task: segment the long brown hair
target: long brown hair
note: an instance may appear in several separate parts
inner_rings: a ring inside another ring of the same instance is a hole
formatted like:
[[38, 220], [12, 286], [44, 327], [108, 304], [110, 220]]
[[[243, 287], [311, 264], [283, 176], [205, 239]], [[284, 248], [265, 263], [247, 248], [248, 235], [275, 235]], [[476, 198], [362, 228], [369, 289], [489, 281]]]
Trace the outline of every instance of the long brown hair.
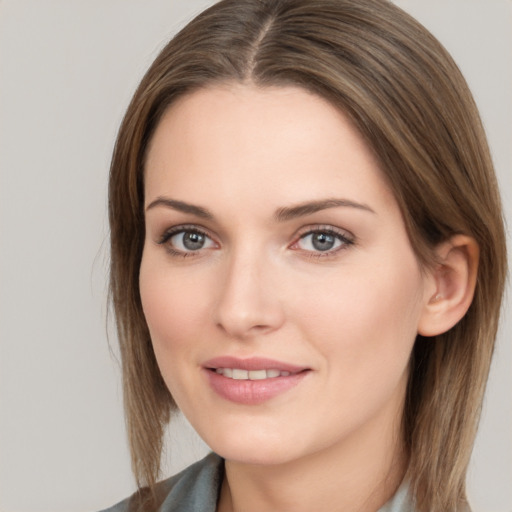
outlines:
[[500, 200], [490, 154], [478, 112], [464, 78], [447, 52], [423, 26], [386, 0], [222, 0], [199, 15], [168, 43], [146, 73], [128, 108], [115, 145], [110, 175], [109, 212], [111, 231], [111, 290], [122, 357], [125, 408], [133, 468], [139, 486], [153, 487], [158, 476], [164, 431], [175, 404], [160, 375], [141, 306], [138, 281], [144, 237], [144, 160], [149, 141], [166, 108], [180, 96], [220, 81], [250, 82], [259, 86], [297, 85], [322, 96], [348, 115], [376, 154], [402, 212], [412, 246], [423, 265], [431, 264], [434, 246], [461, 232], [474, 238], [481, 249], [475, 296], [469, 311], [457, 325], [444, 334], [428, 339], [419, 336], [414, 347], [403, 421], [404, 438], [409, 454], [408, 477], [418, 512], [455, 510], [465, 499], [465, 477], [478, 422], [495, 339], [506, 272], [506, 249]]

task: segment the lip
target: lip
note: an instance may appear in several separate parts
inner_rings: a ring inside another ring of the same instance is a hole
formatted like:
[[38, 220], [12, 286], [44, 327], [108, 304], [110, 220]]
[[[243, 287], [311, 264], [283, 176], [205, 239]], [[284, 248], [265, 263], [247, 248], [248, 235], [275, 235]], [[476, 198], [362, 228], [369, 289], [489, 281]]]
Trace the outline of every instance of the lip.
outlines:
[[208, 360], [202, 366], [208, 369], [227, 368], [237, 368], [247, 370], [275, 369], [292, 373], [297, 373], [308, 369], [308, 368], [287, 363], [267, 358], [259, 357], [254, 357], [243, 359], [230, 356], [221, 356]]
[[[203, 370], [210, 386], [220, 397], [235, 403], [249, 405], [258, 405], [286, 392], [300, 383], [310, 372], [310, 368], [295, 365], [267, 358], [256, 357], [241, 359], [230, 356], [223, 356], [208, 360], [203, 365]], [[237, 380], [228, 378], [214, 371], [219, 368], [233, 368], [251, 371], [255, 370], [272, 369], [290, 373], [290, 375], [256, 380]]]

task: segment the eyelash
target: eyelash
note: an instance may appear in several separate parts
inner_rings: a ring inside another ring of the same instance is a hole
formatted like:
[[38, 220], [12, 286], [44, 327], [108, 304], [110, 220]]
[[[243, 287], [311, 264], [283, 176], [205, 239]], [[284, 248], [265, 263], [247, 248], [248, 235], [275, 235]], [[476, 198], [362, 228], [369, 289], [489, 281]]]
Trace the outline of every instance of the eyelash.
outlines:
[[308, 227], [304, 232], [300, 234], [298, 239], [290, 246], [292, 248], [298, 244], [302, 240], [309, 236], [317, 234], [324, 234], [333, 237], [340, 242], [339, 246], [333, 249], [324, 251], [316, 250], [318, 251], [304, 251], [307, 255], [308, 258], [313, 258], [317, 259], [322, 258], [331, 257], [340, 251], [344, 250], [353, 245], [354, 245], [355, 241], [354, 237], [345, 231], [339, 230], [331, 226], [319, 225], [312, 227]]
[[200, 235], [210, 240], [213, 240], [206, 231], [199, 228], [195, 225], [181, 225], [169, 229], [162, 234], [161, 238], [156, 242], [160, 245], [165, 245], [165, 247], [171, 256], [182, 257], [184, 258], [196, 256], [202, 250], [192, 251], [183, 251], [175, 249], [169, 242], [172, 237], [181, 233], [191, 233]]
[[[302, 240], [309, 236], [317, 234], [324, 234], [333, 237], [341, 243], [339, 246], [333, 249], [324, 251], [316, 250], [304, 250], [303, 252], [309, 258], [323, 258], [333, 256], [338, 252], [347, 248], [355, 243], [354, 238], [345, 231], [338, 230], [330, 226], [325, 226], [320, 225], [306, 228], [288, 248], [294, 249]], [[203, 248], [201, 248], [196, 251], [192, 250], [186, 251], [178, 250], [168, 243], [173, 236], [182, 233], [189, 233], [201, 235], [215, 243], [210, 235], [204, 230], [195, 225], [180, 225], [167, 230], [163, 234], [157, 242], [160, 245], [165, 245], [167, 250], [171, 256], [180, 257], [184, 258], [198, 256]]]

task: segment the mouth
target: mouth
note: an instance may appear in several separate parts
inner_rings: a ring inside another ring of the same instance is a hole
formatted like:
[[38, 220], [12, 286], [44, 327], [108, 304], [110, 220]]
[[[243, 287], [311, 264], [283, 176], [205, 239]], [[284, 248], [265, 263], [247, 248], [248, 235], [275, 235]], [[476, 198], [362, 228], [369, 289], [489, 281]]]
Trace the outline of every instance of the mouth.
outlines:
[[290, 390], [303, 381], [305, 376], [311, 372], [311, 368], [303, 367], [264, 358], [257, 358], [241, 359], [226, 356], [213, 359], [203, 365], [210, 387], [219, 395], [228, 401], [247, 405], [256, 405], [267, 401]]
[[253, 357], [244, 359], [230, 356], [220, 356], [204, 362], [203, 367], [227, 378], [238, 380], [262, 380], [283, 377], [288, 377], [311, 369], [310, 368], [276, 360], [262, 357]]
[[262, 380], [283, 377], [287, 377], [294, 374], [294, 373], [288, 371], [275, 369], [248, 370], [237, 368], [210, 368], [210, 370], [227, 378], [237, 380]]

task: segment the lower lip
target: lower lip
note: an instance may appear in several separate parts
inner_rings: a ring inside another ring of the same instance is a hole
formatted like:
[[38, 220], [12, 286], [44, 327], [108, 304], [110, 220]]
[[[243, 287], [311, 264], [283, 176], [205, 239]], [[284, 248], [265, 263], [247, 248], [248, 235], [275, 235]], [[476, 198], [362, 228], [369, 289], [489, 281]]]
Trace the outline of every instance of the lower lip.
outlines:
[[257, 405], [265, 402], [289, 390], [299, 384], [310, 371], [304, 371], [287, 376], [257, 380], [239, 380], [228, 378], [211, 370], [205, 369], [211, 388], [219, 395], [223, 398], [232, 402], [248, 405]]

